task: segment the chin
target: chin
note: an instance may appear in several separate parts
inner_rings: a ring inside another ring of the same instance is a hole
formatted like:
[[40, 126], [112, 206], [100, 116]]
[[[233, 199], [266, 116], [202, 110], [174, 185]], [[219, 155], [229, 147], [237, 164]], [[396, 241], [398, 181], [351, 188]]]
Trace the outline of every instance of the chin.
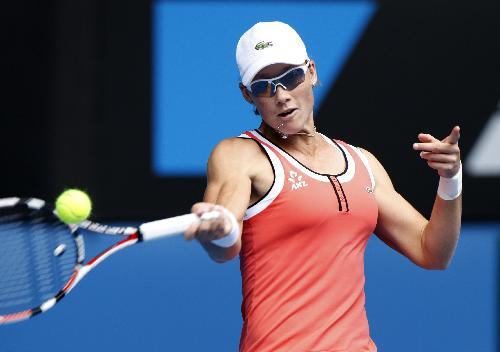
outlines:
[[288, 134], [295, 134], [302, 131], [304, 129], [305, 125], [303, 122], [299, 122], [299, 119], [295, 119], [294, 121], [291, 121], [287, 123], [283, 126], [285, 128], [281, 130]]

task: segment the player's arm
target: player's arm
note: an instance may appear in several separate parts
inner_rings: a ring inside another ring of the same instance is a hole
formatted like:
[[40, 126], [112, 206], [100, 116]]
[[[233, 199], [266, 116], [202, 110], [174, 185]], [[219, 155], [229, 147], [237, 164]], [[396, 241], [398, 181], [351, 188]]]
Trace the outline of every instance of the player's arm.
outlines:
[[[444, 200], [437, 194], [430, 219], [426, 219], [400, 195], [396, 192], [386, 171], [373, 155], [365, 151], [372, 167], [376, 183], [376, 187], [374, 192], [379, 208], [378, 224], [375, 233], [390, 246], [403, 254], [419, 266], [429, 269], [445, 269], [451, 261], [458, 241], [461, 223], [461, 195], [452, 200]], [[460, 169], [460, 151], [458, 147], [459, 128], [455, 127], [449, 136], [440, 141], [427, 134], [422, 134], [418, 136], [420, 143], [414, 143], [414, 149], [420, 151], [420, 157], [425, 160], [430, 167], [436, 170], [441, 177], [449, 179], [458, 173]]]
[[231, 138], [223, 141], [216, 146], [208, 160], [207, 177], [207, 186], [204, 196], [204, 202], [193, 205], [192, 212], [200, 216], [207, 212], [223, 208], [232, 213], [238, 225], [237, 241], [231, 247], [224, 247], [214, 244], [213, 240], [219, 239], [229, 235], [234, 228], [227, 212], [222, 211], [220, 217], [214, 219], [204, 220], [192, 225], [185, 233], [185, 239], [190, 240], [196, 238], [208, 253], [211, 258], [218, 262], [224, 262], [233, 258], [238, 255], [241, 248], [241, 236], [242, 220], [251, 196], [251, 172], [252, 158], [255, 151], [254, 143], [238, 138]]

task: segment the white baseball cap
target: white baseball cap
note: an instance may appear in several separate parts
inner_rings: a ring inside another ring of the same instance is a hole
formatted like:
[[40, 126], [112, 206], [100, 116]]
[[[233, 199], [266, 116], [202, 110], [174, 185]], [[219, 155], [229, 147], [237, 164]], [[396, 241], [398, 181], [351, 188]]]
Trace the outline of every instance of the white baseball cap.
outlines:
[[238, 42], [236, 50], [236, 60], [240, 73], [241, 81], [244, 86], [248, 86], [259, 71], [268, 65], [279, 63], [298, 65], [302, 64], [309, 59], [304, 43], [296, 31], [287, 24], [278, 21], [274, 22], [260, 22], [254, 25], [242, 35]]

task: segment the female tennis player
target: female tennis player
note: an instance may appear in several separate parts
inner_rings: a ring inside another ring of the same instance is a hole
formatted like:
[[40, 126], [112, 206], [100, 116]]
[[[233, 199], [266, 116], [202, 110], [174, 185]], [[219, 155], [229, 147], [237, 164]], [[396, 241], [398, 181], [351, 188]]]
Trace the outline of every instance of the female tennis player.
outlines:
[[365, 308], [363, 258], [368, 239], [373, 232], [392, 248], [406, 256], [418, 266], [428, 269], [445, 269], [450, 263], [458, 241], [461, 221], [461, 169], [458, 126], [453, 128], [448, 136], [440, 140], [429, 134], [419, 134], [413, 148], [428, 166], [439, 174], [440, 180], [431, 217], [427, 220], [395, 190], [387, 173], [376, 157], [367, 151], [338, 140], [331, 140], [316, 130], [313, 113], [314, 98], [313, 89], [318, 81], [315, 62], [309, 58], [304, 44], [298, 34], [288, 25], [278, 22], [256, 23], [242, 35], [237, 46], [236, 57], [241, 77], [240, 89], [245, 100], [252, 104], [262, 119], [259, 127], [238, 137], [224, 140], [215, 147], [208, 161], [208, 182], [203, 202], [194, 205], [192, 211], [198, 215], [218, 209], [220, 216], [205, 219], [191, 226], [185, 234], [186, 240], [197, 239], [215, 261], [224, 262], [240, 254], [243, 291], [243, 325], [239, 351], [249, 352], [284, 351], [377, 351], [370, 337]]

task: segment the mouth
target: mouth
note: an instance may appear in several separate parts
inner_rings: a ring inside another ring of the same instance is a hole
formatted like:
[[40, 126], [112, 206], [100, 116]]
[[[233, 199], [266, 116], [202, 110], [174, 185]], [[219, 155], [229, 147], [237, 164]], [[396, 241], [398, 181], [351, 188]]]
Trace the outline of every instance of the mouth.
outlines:
[[295, 108], [290, 108], [292, 109], [288, 109], [283, 112], [277, 115], [280, 117], [287, 117], [294, 113], [297, 109]]

